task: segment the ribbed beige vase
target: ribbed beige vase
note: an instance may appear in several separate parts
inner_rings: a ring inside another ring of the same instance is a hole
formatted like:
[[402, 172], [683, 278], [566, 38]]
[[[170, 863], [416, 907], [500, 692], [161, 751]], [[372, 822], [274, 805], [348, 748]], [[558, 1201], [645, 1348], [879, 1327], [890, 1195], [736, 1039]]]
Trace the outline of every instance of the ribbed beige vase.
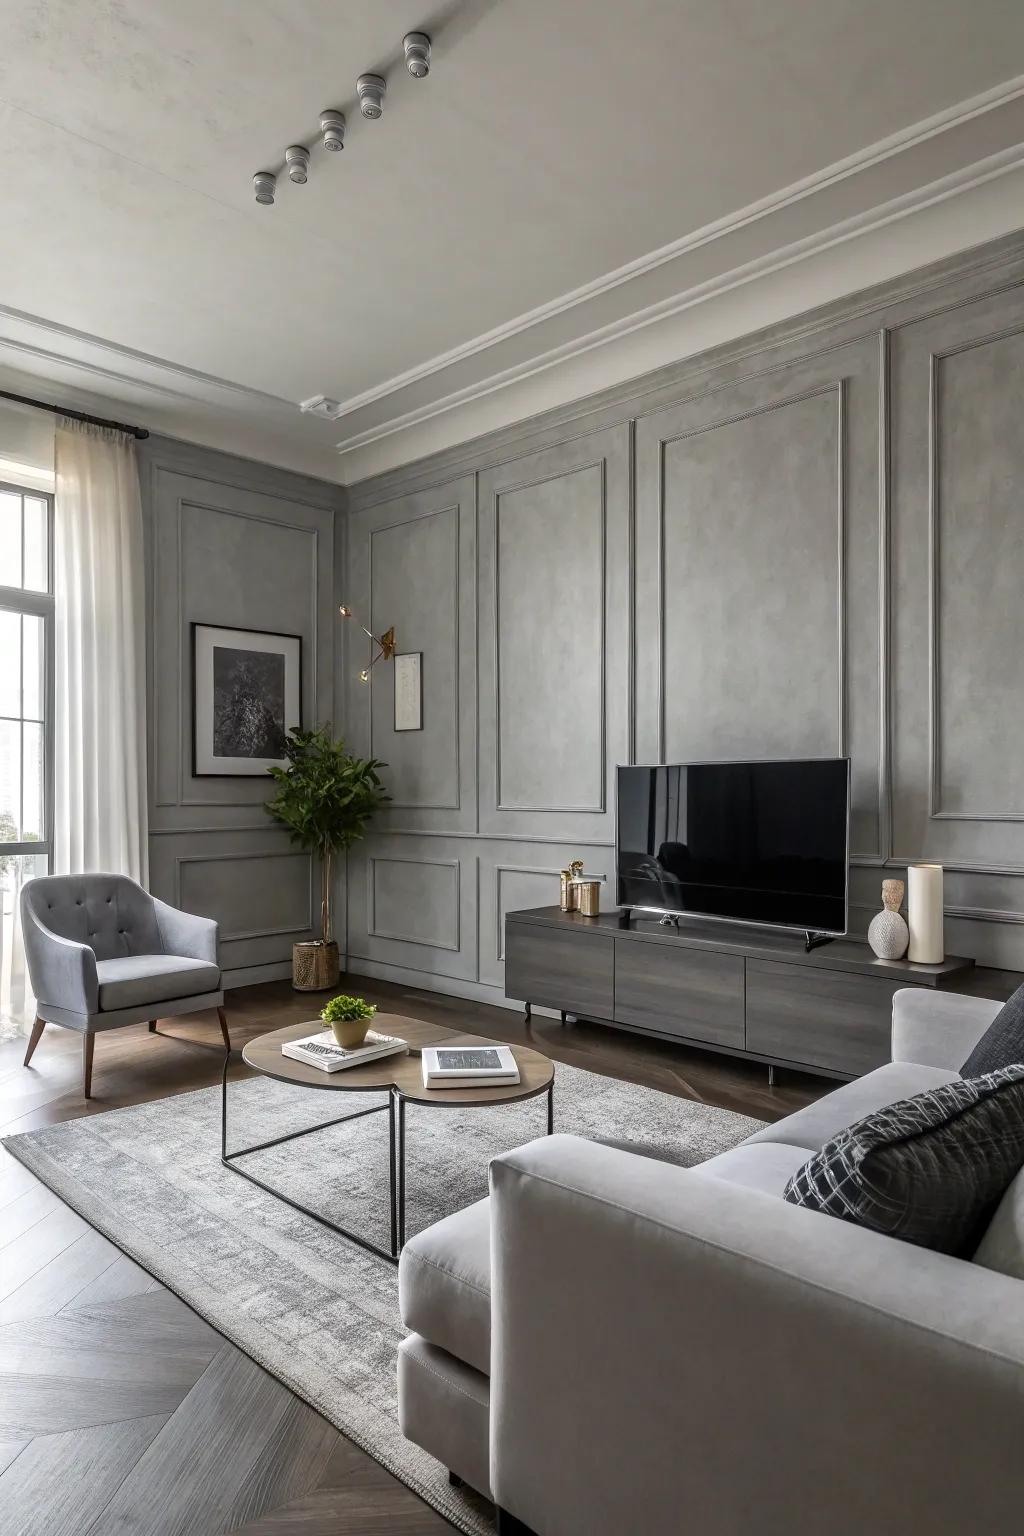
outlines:
[[887, 880], [882, 883], [883, 909], [872, 920], [868, 929], [868, 942], [874, 953], [879, 959], [894, 960], [902, 958], [907, 950], [909, 939], [908, 927], [899, 910], [904, 894], [904, 882], [899, 880]]

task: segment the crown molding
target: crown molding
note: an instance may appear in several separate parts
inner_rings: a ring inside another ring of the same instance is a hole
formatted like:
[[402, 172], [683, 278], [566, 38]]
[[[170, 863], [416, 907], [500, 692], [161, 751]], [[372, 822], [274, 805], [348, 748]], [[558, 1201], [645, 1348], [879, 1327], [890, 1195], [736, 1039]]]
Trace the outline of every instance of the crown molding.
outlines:
[[[1000, 152], [975, 165], [893, 199], [865, 213], [854, 216], [655, 303], [468, 386], [340, 440], [335, 449], [342, 456], [482, 398], [756, 280], [915, 213], [1024, 167], [1024, 144]], [[356, 408], [350, 401], [336, 419]], [[408, 384], [394, 383], [394, 393]]]

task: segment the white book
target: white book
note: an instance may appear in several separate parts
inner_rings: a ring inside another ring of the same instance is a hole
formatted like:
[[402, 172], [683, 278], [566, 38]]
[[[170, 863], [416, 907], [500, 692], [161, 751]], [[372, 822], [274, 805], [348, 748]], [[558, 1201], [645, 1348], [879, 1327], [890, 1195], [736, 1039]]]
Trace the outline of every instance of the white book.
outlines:
[[516, 1084], [520, 1081], [519, 1070], [512, 1050], [508, 1046], [487, 1044], [475, 1046], [424, 1047], [422, 1051], [422, 1072], [424, 1088], [438, 1088], [496, 1086]]
[[326, 1029], [310, 1036], [282, 1044], [282, 1054], [327, 1072], [333, 1072], [360, 1065], [387, 1056], [408, 1052], [408, 1043], [400, 1037], [391, 1036], [378, 1031], [368, 1030], [363, 1045], [349, 1049], [338, 1045], [331, 1029]]

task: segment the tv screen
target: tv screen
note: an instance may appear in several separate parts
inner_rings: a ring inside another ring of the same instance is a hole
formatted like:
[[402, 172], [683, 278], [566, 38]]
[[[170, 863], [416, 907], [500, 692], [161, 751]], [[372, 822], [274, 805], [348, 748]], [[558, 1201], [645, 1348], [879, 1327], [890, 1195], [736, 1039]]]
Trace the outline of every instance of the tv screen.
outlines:
[[617, 902], [621, 906], [835, 934], [846, 932], [849, 796], [849, 760], [839, 759], [705, 763], [651, 767], [625, 766], [617, 770]]

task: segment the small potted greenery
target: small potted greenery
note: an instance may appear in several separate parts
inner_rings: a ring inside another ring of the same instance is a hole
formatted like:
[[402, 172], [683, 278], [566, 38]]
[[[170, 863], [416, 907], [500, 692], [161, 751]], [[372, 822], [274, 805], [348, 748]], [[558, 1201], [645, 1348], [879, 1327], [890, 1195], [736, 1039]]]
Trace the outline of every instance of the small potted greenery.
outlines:
[[338, 1045], [346, 1049], [354, 1049], [363, 1044], [370, 1023], [376, 1012], [376, 1006], [367, 1003], [363, 998], [342, 994], [332, 998], [321, 1011], [321, 1019], [330, 1026]]

